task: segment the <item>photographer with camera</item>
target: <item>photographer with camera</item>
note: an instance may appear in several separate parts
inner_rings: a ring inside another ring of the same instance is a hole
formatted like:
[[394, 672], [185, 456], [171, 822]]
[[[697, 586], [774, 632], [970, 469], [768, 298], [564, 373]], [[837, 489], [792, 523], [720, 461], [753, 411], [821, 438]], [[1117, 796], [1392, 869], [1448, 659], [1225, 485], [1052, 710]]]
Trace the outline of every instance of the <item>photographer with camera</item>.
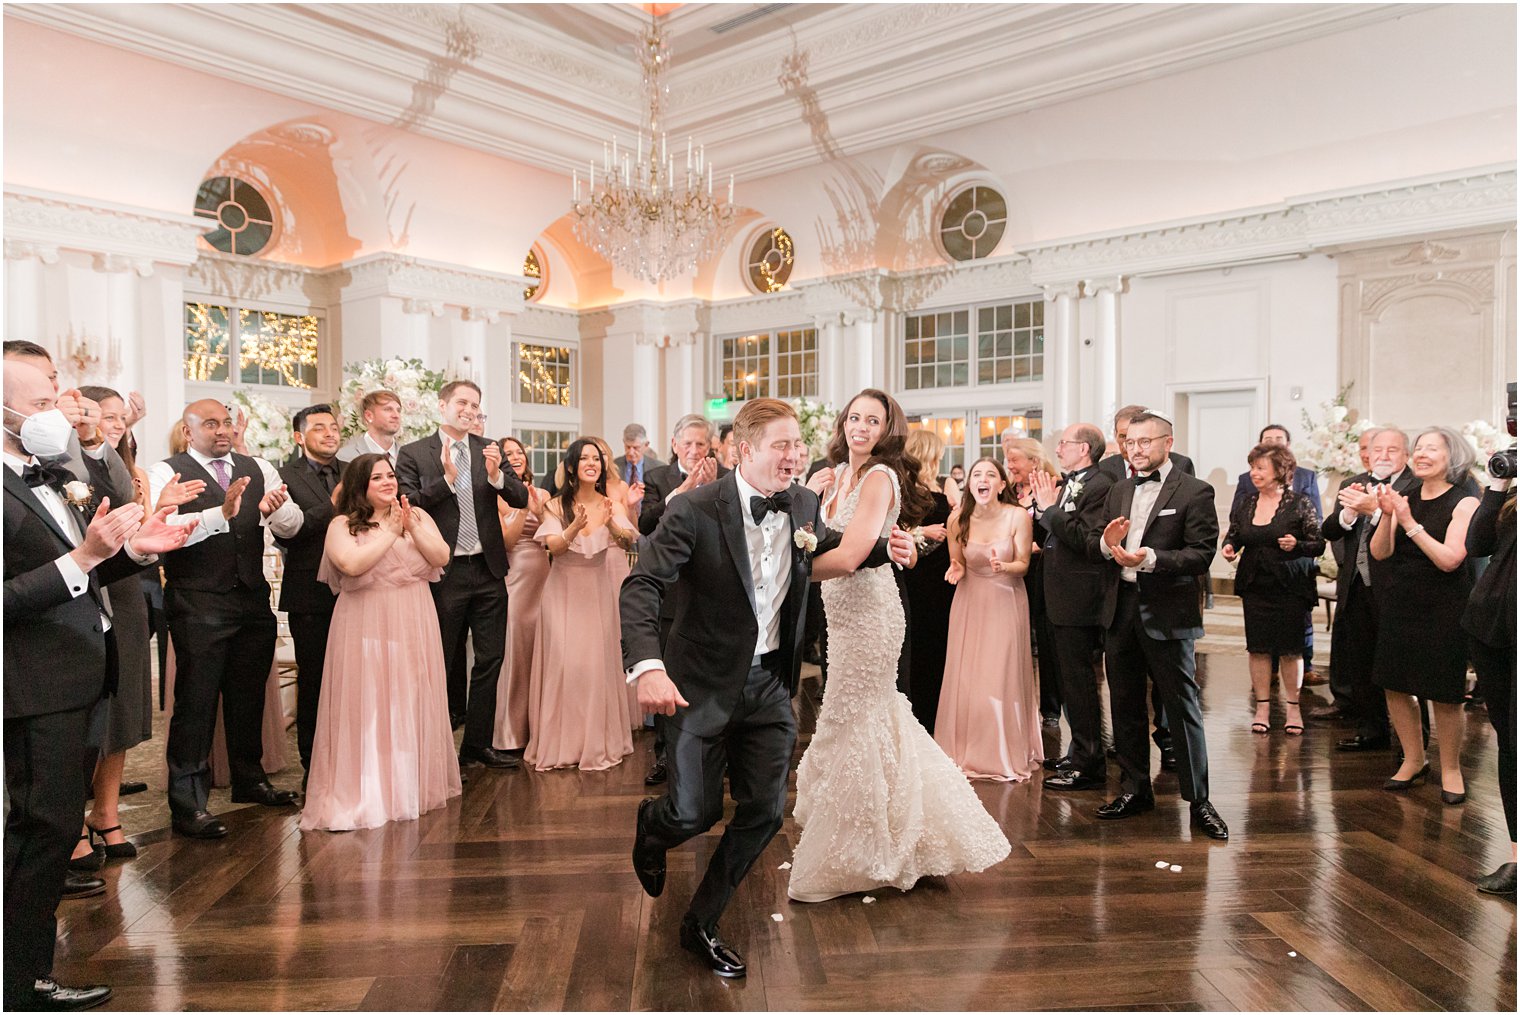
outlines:
[[[1516, 615], [1516, 492], [1511, 488], [1516, 472], [1516, 450], [1512, 447], [1494, 455], [1488, 463], [1489, 486], [1472, 518], [1465, 543], [1470, 557], [1490, 555], [1492, 559], [1474, 587], [1461, 622], [1469, 637], [1469, 653], [1498, 743], [1499, 784], [1511, 841], [1511, 860], [1475, 882], [1480, 892], [1516, 898], [1516, 755], [1515, 751]], [[1516, 432], [1516, 383], [1508, 384], [1507, 430], [1513, 439]]]

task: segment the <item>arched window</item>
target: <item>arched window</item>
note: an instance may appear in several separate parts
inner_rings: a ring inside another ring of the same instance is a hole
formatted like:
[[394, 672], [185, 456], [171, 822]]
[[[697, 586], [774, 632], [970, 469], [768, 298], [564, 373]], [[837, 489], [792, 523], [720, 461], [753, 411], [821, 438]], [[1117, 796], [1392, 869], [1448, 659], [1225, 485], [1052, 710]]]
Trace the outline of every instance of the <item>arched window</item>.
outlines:
[[204, 180], [196, 195], [194, 215], [215, 221], [217, 227], [202, 237], [210, 246], [222, 252], [246, 255], [256, 254], [267, 246], [273, 237], [274, 225], [271, 202], [252, 184], [232, 176], [218, 176]]
[[524, 289], [524, 300], [532, 302], [544, 289], [542, 265], [536, 249], [530, 248], [524, 260], [522, 274], [529, 279], [539, 280]]
[[794, 253], [793, 242], [790, 236], [779, 226], [761, 232], [752, 243], [747, 260], [746, 280], [755, 292], [763, 294], [776, 292], [783, 288], [790, 276], [793, 267]]

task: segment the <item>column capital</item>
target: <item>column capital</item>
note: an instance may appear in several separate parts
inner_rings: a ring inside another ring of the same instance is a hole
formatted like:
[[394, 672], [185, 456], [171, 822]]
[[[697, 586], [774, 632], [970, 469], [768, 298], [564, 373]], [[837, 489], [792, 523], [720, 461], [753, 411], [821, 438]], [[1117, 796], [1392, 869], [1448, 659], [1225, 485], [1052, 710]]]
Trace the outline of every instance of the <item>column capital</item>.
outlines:
[[402, 309], [405, 314], [427, 314], [435, 318], [443, 316], [446, 310], [446, 304], [440, 300], [434, 300], [412, 297], [407, 297], [402, 299]]
[[56, 264], [60, 259], [60, 251], [57, 245], [47, 243], [7, 238], [4, 242], [4, 259], [9, 260], [24, 260], [35, 259], [46, 265]]
[[1063, 297], [1072, 300], [1080, 298], [1082, 291], [1082, 281], [1069, 281], [1071, 282], [1049, 283], [1040, 285], [1046, 301], [1053, 302]]
[[1121, 275], [1114, 275], [1085, 279], [1082, 283], [1085, 293], [1090, 296], [1097, 296], [1105, 293], [1122, 294], [1125, 286], [1126, 277]]
[[95, 253], [92, 258], [92, 269], [97, 272], [110, 274], [123, 273], [131, 271], [143, 278], [151, 276], [154, 270], [154, 264], [151, 258], [137, 257], [116, 253]]
[[636, 346], [648, 347], [657, 349], [666, 347], [668, 341], [666, 336], [658, 332], [637, 332], [633, 334], [633, 339]]
[[498, 308], [471, 306], [463, 309], [461, 319], [467, 322], [483, 322], [489, 324], [496, 324], [505, 312]]
[[682, 347], [693, 347], [699, 344], [705, 333], [698, 331], [671, 332], [666, 338], [667, 346], [671, 348]]

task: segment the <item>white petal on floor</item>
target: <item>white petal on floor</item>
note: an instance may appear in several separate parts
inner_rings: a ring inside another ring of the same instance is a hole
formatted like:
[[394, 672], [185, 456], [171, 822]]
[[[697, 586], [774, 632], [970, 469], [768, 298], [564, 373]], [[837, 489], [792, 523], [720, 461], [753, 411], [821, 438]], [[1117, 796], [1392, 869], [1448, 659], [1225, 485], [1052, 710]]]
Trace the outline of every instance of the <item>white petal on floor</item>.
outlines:
[[877, 900], [873, 897], [868, 895], [864, 896], [862, 900], [863, 904], [872, 904]]
[[1173, 864], [1169, 868], [1171, 872], [1180, 872], [1182, 869], [1181, 865]]
[[1288, 955], [1290, 956], [1288, 957], [1297, 957], [1298, 952], [1294, 951], [1289, 951]]
[[784, 918], [782, 914], [778, 913], [772, 913], [771, 916], [772, 920], [776, 922], [783, 922]]
[[1158, 860], [1155, 864], [1156, 869], [1166, 869], [1169, 865], [1167, 861], [1163, 860]]
[[790, 862], [783, 862], [778, 868], [778, 870], [786, 870], [791, 869], [792, 866]]

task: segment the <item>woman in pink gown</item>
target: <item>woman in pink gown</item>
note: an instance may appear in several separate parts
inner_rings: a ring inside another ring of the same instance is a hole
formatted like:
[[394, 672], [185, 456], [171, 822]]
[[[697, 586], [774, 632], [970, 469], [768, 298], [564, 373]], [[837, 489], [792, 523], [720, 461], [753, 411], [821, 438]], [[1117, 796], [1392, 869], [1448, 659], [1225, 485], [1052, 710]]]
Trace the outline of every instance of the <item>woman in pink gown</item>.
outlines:
[[535, 538], [549, 494], [534, 485], [527, 449], [516, 437], [501, 438], [504, 465], [529, 488], [530, 499], [528, 507], [516, 510], [499, 501], [504, 541], [508, 551], [509, 569], [505, 582], [508, 593], [508, 645], [498, 683], [495, 730], [492, 746], [498, 750], [523, 752], [529, 739], [529, 716], [528, 711], [530, 676], [543, 589], [551, 564], [546, 550]]
[[1043, 760], [1039, 690], [1032, 659], [1029, 602], [1023, 581], [1031, 560], [1032, 524], [1029, 514], [1014, 503], [1003, 465], [988, 457], [975, 462], [968, 475], [965, 494], [951, 519], [949, 541], [952, 562], [945, 579], [956, 587], [951, 610], [943, 687], [935, 724], [935, 738], [968, 777], [1007, 781], [1025, 781]]
[[620, 660], [620, 635], [616, 601], [617, 593], [605, 555], [626, 552], [638, 531], [606, 493], [607, 462], [594, 442], [581, 438], [567, 449], [564, 488], [546, 507], [537, 535], [554, 561], [544, 589], [533, 658], [529, 696], [530, 736], [524, 759], [537, 770], [572, 767], [597, 771], [618, 765], [633, 750], [625, 681]]
[[430, 516], [397, 497], [398, 485], [387, 455], [364, 454], [352, 461], [344, 472], [337, 514], [329, 525], [319, 577], [339, 593], [328, 640], [302, 829], [348, 830], [415, 818], [461, 793], [461, 782], [447, 707], [445, 668], [437, 619], [427, 584], [439, 579], [451, 553]]

